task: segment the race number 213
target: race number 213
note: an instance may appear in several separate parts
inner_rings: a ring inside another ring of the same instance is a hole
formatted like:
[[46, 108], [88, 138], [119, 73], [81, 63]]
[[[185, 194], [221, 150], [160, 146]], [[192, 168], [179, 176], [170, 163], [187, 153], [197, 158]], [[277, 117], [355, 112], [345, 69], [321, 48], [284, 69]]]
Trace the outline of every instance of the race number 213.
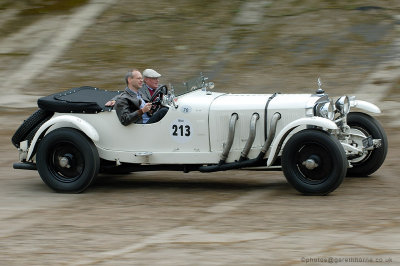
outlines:
[[176, 119], [171, 123], [170, 128], [170, 134], [174, 141], [181, 143], [184, 143], [190, 140], [190, 139], [193, 134], [193, 129], [192, 125], [189, 120], [181, 119]]
[[188, 125], [179, 125], [173, 124], [172, 126], [173, 132], [173, 136], [190, 136], [190, 126]]

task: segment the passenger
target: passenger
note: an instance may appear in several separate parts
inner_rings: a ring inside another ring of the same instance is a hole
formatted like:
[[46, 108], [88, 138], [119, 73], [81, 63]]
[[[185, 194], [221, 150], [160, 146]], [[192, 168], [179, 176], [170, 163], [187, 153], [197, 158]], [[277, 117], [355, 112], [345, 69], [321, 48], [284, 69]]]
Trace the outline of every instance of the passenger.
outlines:
[[168, 110], [168, 108], [162, 108], [157, 111], [150, 117], [148, 113], [151, 109], [153, 103], [146, 103], [143, 98], [142, 94], [139, 90], [143, 84], [143, 80], [142, 75], [139, 70], [135, 69], [128, 72], [125, 76], [125, 81], [127, 86], [124, 92], [119, 95], [116, 99], [115, 108], [117, 115], [121, 123], [126, 126], [132, 123], [140, 123], [147, 124], [154, 123], [160, 121], [164, 117]]
[[[152, 69], [146, 69], [143, 71], [144, 83], [142, 87], [141, 87], [139, 91], [140, 91], [145, 102], [150, 102], [152, 97], [159, 87], [159, 78], [162, 76], [158, 72]], [[105, 104], [105, 106], [110, 106], [108, 107], [114, 106], [116, 98], [119, 96], [117, 95]]]

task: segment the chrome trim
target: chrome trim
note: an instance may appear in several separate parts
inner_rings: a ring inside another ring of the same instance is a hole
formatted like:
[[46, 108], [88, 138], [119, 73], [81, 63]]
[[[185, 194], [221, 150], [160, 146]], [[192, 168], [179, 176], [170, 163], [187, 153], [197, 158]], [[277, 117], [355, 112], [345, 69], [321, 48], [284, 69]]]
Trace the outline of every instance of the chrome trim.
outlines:
[[339, 111], [341, 115], [347, 115], [350, 111], [350, 101], [348, 96], [342, 96], [335, 102], [335, 106], [338, 111]]

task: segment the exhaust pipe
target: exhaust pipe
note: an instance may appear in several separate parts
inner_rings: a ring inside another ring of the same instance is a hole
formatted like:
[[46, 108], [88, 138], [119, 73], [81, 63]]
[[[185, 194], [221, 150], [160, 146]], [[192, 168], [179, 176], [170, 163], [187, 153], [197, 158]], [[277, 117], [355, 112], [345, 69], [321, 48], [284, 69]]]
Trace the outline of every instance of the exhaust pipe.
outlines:
[[262, 151], [265, 155], [268, 150], [275, 136], [276, 132], [277, 123], [281, 118], [281, 114], [277, 112], [275, 112], [271, 120], [271, 124], [269, 133], [266, 141], [261, 151], [261, 153]]
[[199, 169], [200, 172], [209, 172], [222, 171], [242, 168], [247, 167], [256, 166], [262, 163], [265, 155], [268, 150], [271, 143], [275, 136], [277, 124], [278, 121], [281, 117], [280, 113], [275, 113], [272, 118], [271, 121], [271, 125], [269, 133], [267, 137], [267, 139], [261, 150], [259, 154], [256, 158], [237, 162], [219, 164], [215, 165], [205, 166], [201, 166]]
[[238, 114], [234, 113], [235, 114], [232, 114], [229, 125], [228, 138], [225, 146], [223, 151], [221, 155], [219, 164], [224, 164], [228, 156], [233, 143], [235, 131], [236, 122], [238, 119]]
[[247, 156], [250, 150], [255, 138], [256, 134], [256, 124], [259, 118], [259, 114], [258, 113], [254, 113], [252, 116], [250, 123], [250, 127], [249, 136], [246, 143], [244, 148], [239, 159], [240, 162], [248, 159]]

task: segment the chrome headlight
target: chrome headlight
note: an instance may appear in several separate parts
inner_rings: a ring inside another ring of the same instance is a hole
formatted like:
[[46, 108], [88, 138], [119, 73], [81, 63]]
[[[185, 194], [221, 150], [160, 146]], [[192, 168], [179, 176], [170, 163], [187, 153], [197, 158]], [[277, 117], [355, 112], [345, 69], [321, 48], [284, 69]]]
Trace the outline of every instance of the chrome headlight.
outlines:
[[317, 115], [328, 119], [333, 120], [334, 118], [334, 109], [333, 105], [331, 101], [327, 102], [326, 102], [318, 104], [316, 111]]
[[335, 102], [335, 106], [338, 111], [343, 115], [347, 115], [349, 113], [350, 109], [350, 104], [349, 97], [347, 96], [342, 96]]

